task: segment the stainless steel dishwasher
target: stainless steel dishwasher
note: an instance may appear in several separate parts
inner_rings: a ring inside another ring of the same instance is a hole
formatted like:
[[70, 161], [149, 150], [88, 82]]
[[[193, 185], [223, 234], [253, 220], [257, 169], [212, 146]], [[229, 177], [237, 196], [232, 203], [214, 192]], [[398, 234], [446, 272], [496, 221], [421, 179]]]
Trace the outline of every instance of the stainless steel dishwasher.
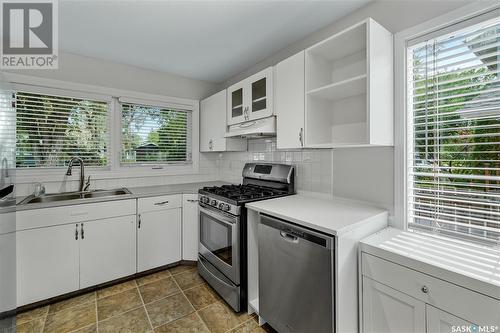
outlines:
[[334, 332], [334, 238], [287, 222], [261, 213], [258, 229], [259, 269], [259, 315], [280, 333], [299, 333], [303, 332], [328, 333]]

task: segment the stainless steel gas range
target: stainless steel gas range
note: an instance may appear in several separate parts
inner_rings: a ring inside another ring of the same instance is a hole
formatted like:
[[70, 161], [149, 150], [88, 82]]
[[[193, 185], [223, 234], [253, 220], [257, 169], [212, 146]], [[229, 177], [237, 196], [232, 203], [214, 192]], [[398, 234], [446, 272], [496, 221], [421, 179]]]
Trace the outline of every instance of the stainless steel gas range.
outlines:
[[225, 185], [218, 187], [206, 187], [199, 190], [200, 222], [198, 271], [205, 279], [235, 311], [246, 310], [247, 298], [247, 236], [245, 203], [295, 194], [294, 167], [289, 165], [257, 163], [247, 163], [242, 171], [243, 181], [242, 185]]

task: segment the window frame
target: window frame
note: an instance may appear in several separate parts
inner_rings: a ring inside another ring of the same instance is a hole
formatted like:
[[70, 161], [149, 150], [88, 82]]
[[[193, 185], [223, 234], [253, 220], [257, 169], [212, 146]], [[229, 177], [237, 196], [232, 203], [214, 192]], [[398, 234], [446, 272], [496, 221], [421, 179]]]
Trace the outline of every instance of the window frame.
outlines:
[[389, 223], [394, 227], [406, 230], [408, 229], [407, 212], [407, 188], [408, 180], [406, 176], [407, 166], [407, 131], [408, 119], [412, 116], [407, 109], [407, 50], [409, 43], [414, 43], [418, 40], [448, 33], [463, 28], [499, 15], [500, 8], [500, 4], [484, 3], [477, 2], [460, 8], [451, 12], [398, 33], [395, 35], [394, 52], [395, 79], [394, 94], [395, 116], [394, 120], [395, 124], [394, 179], [394, 190], [395, 210], [394, 219]]
[[[87, 175], [91, 175], [94, 180], [102, 180], [120, 178], [132, 178], [199, 174], [199, 100], [150, 94], [134, 91], [49, 79], [13, 73], [4, 73], [5, 79], [9, 84], [12, 91], [21, 90], [28, 92], [51, 94], [79, 98], [85, 98], [103, 100], [109, 100], [108, 117], [108, 127], [109, 143], [108, 156], [108, 167], [86, 167]], [[121, 165], [119, 154], [121, 150], [121, 115], [120, 98], [129, 100], [133, 100], [148, 104], [157, 103], [179, 108], [192, 110], [191, 132], [192, 162], [180, 164], [164, 164], [160, 163], [147, 165]], [[64, 181], [65, 173], [63, 168], [16, 168], [16, 183], [26, 183]], [[78, 175], [76, 172], [73, 180], [77, 179]]]
[[[119, 166], [124, 169], [137, 168], [143, 168], [147, 169], [190, 165], [194, 163], [193, 141], [194, 131], [193, 125], [194, 119], [194, 109], [186, 106], [187, 105], [173, 103], [162, 101], [142, 100], [144, 99], [131, 98], [122, 96], [117, 99], [118, 105], [117, 114], [119, 118], [118, 120], [120, 125], [119, 130], [119, 134], [118, 159]], [[191, 113], [191, 118], [190, 127], [188, 131], [191, 135], [191, 161], [179, 161], [169, 162], [165, 161], [153, 162], [145, 162], [125, 163], [121, 161], [122, 145], [122, 113], [123, 111], [122, 104], [134, 104], [139, 105], [172, 109]]]

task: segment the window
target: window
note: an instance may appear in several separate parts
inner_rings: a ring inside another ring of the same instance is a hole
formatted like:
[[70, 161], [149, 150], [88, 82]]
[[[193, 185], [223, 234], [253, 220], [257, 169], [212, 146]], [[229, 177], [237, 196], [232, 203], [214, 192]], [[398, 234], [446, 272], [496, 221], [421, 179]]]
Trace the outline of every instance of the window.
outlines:
[[109, 102], [101, 101], [18, 91], [15, 95], [16, 117], [16, 166], [20, 168], [41, 167], [63, 167], [68, 163], [72, 156], [80, 156], [87, 166], [103, 167], [108, 165], [108, 116]]
[[407, 162], [407, 214], [408, 228], [433, 232], [484, 242], [500, 243], [500, 81], [499, 74], [500, 52], [500, 20], [496, 18], [458, 31], [408, 44], [407, 53]]
[[191, 111], [155, 106], [144, 105], [128, 103], [122, 103], [122, 148], [121, 161], [123, 164], [174, 163], [191, 163]]

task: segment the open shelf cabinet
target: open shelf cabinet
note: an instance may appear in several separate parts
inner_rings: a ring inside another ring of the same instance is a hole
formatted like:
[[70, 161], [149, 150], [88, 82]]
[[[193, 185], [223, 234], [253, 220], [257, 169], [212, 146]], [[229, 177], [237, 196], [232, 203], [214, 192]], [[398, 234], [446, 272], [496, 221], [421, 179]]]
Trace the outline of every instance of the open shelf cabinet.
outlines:
[[372, 19], [367, 19], [316, 44], [305, 51], [305, 146], [315, 148], [384, 146], [393, 145], [393, 39], [392, 34]]

